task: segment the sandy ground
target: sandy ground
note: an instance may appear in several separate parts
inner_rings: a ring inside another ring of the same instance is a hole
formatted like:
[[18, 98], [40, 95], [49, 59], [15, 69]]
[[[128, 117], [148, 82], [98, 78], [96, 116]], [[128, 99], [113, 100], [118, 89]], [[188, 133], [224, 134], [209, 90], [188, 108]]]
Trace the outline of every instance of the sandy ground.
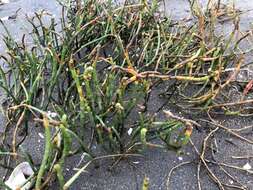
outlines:
[[[198, 158], [191, 145], [187, 145], [183, 150], [183, 155], [177, 155], [172, 151], [150, 150], [145, 152], [143, 157], [124, 160], [110, 170], [112, 162], [104, 160], [93, 165], [88, 168], [87, 173], [82, 174], [80, 178], [70, 189], [75, 190], [140, 190], [144, 175], [150, 179], [150, 190], [162, 190], [166, 189], [177, 190], [193, 190], [198, 189], [197, 178], [197, 170]], [[16, 20], [9, 20], [5, 21], [9, 29], [16, 39], [21, 39], [23, 33], [29, 31], [29, 26], [25, 21], [25, 14], [31, 15], [33, 12], [44, 9], [58, 17], [60, 13], [60, 9], [54, 0], [14, 0], [10, 3], [0, 7], [0, 18], [13, 15], [17, 9], [21, 8]], [[247, 162], [253, 166], [253, 160], [249, 157], [253, 155], [253, 146], [242, 141], [220, 130], [220, 131], [214, 134], [215, 141], [217, 145], [217, 152], [213, 155], [218, 162], [227, 163], [240, 167], [244, 166]], [[227, 177], [217, 166], [209, 164], [209, 167], [224, 183], [235, 184], [237, 180], [246, 185], [245, 189], [253, 190], [253, 175], [248, 172], [235, 170], [230, 168], [225, 168], [235, 177], [231, 178]], [[35, 163], [39, 163], [41, 159], [41, 152], [43, 152], [43, 140], [38, 133], [43, 133], [42, 129], [31, 127], [29, 130], [30, 134], [22, 146], [27, 151], [32, 155]], [[166, 14], [171, 16], [175, 19], [179, 20], [190, 16], [190, 12], [187, 0], [167, 0], [165, 3]], [[236, 0], [236, 6], [242, 11], [249, 11], [241, 16], [241, 29], [244, 31], [251, 29], [253, 18], [253, 4], [253, 0]], [[224, 117], [216, 118], [228, 128], [237, 128], [252, 125], [252, 118]], [[200, 171], [202, 190], [214, 190], [219, 189], [216, 184], [211, 181], [207, 174], [207, 170], [202, 167]], [[65, 171], [68, 178], [74, 173], [73, 168], [84, 166], [84, 162], [80, 163], [81, 155], [79, 155], [67, 160]], [[195, 144], [199, 144], [198, 149], [201, 150], [201, 143], [204, 137], [209, 131], [208, 127], [202, 122], [202, 128], [194, 131], [192, 139]], [[165, 100], [157, 96], [160, 88], [152, 93], [151, 98], [152, 100], [147, 108], [151, 112], [158, 109], [163, 104]], [[168, 175], [170, 170], [177, 165], [191, 160], [191, 163], [179, 168], [172, 173], [171, 182], [169, 186], [167, 186]], [[217, 26], [217, 31], [226, 34], [231, 30], [231, 23], [227, 23]], [[172, 110], [180, 114], [174, 105], [168, 105], [164, 108]], [[249, 159], [233, 159], [232, 156], [245, 156], [248, 155]], [[247, 131], [244, 136], [252, 139], [252, 131]], [[4, 45], [0, 42], [0, 52], [4, 52]], [[247, 49], [250, 45], [245, 43], [242, 48]], [[53, 189], [57, 189], [57, 184], [53, 184]], [[3, 28], [0, 26], [0, 33], [3, 33]], [[4, 176], [4, 171], [1, 171], [0, 176]], [[206, 0], [201, 2], [205, 4]]]

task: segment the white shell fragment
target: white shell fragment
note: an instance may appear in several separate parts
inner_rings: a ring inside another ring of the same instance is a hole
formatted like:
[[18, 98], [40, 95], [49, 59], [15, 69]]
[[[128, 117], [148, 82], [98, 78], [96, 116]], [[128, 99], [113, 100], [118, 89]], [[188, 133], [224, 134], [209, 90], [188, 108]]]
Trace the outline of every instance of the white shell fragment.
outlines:
[[248, 163], [246, 163], [243, 167], [243, 169], [248, 170], [250, 170], [252, 168], [250, 164]]
[[39, 137], [43, 139], [44, 139], [44, 135], [42, 133], [38, 133]]
[[9, 0], [0, 0], [0, 4], [6, 4], [10, 2]]
[[5, 16], [5, 17], [0, 18], [2, 21], [6, 21], [9, 20], [9, 16]]
[[48, 111], [47, 114], [49, 117], [54, 118], [58, 115], [58, 114], [54, 112]]
[[129, 130], [127, 132], [129, 136], [132, 134], [133, 130], [133, 128], [129, 128]]
[[31, 188], [32, 184], [32, 182], [27, 182], [28, 178], [34, 174], [34, 173], [31, 167], [28, 162], [24, 162], [20, 164], [14, 169], [9, 178], [5, 183], [5, 184], [13, 190], [19, 189], [22, 190], [28, 190]]

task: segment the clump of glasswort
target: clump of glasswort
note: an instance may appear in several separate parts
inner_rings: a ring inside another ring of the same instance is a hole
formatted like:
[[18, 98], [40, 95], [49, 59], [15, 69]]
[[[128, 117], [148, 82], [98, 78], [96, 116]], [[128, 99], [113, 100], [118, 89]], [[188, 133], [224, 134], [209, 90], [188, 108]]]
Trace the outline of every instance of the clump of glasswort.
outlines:
[[[189, 141], [194, 125], [199, 126], [196, 122], [176, 116], [166, 110], [167, 120], [158, 121], [155, 114], [148, 113], [147, 108], [151, 91], [159, 84], [168, 82], [172, 85], [163, 94], [167, 94], [169, 89], [175, 89], [176, 100], [181, 101], [176, 105], [185, 109], [193, 107], [199, 111], [211, 110], [220, 106], [217, 98], [220, 93], [233, 79], [238, 72], [226, 81], [221, 80], [227, 66], [232, 60], [237, 66], [235, 71], [239, 71], [243, 58], [230, 51], [230, 43], [238, 29], [237, 22], [229, 40], [214, 35], [212, 28], [215, 21], [206, 19], [211, 18], [196, 10], [198, 24], [187, 24], [175, 22], [168, 18], [163, 18], [158, 10], [158, 2], [154, 0], [151, 4], [144, 1], [136, 3], [126, 3], [121, 6], [115, 7], [111, 1], [102, 3], [92, 0], [81, 1], [77, 0], [63, 6], [61, 21], [58, 25], [53, 17], [48, 24], [43, 18], [48, 18], [47, 12], [36, 13], [33, 18], [27, 18], [32, 27], [32, 35], [33, 45], [27, 45], [25, 34], [20, 43], [16, 42], [9, 33], [7, 27], [4, 39], [7, 49], [7, 56], [1, 56], [8, 68], [1, 70], [1, 87], [6, 91], [8, 108], [8, 126], [13, 126], [11, 153], [17, 155], [17, 151], [27, 135], [27, 130], [30, 125], [29, 120], [39, 123], [45, 128], [45, 150], [40, 168], [36, 173], [35, 189], [42, 189], [50, 182], [52, 174], [56, 173], [61, 189], [67, 189], [94, 160], [117, 157], [122, 158], [132, 156], [146, 148], [164, 148], [177, 151]], [[71, 178], [65, 182], [63, 171], [65, 158], [82, 152], [89, 156], [90, 161]], [[92, 144], [98, 144], [113, 155], [98, 157], [92, 149]], [[24, 130], [24, 138], [17, 142], [17, 131]], [[139, 114], [135, 121], [128, 121], [132, 114]], [[79, 147], [72, 147], [73, 141], [78, 141]], [[223, 108], [229, 112], [229, 105], [224, 103]], [[192, 94], [188, 93], [194, 87], [196, 91]], [[160, 143], [154, 143], [154, 139], [160, 139]], [[209, 11], [210, 16], [214, 16], [214, 11]]]

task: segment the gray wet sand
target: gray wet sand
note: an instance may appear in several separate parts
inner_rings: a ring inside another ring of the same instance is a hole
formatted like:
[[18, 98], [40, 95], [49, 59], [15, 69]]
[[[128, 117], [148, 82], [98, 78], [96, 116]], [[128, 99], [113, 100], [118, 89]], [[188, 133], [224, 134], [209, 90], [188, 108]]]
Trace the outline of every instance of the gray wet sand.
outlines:
[[[144, 157], [140, 158], [132, 158], [122, 161], [111, 170], [109, 169], [113, 161], [108, 160], [104, 160], [97, 163], [96, 166], [92, 165], [87, 169], [88, 173], [83, 173], [70, 189], [75, 190], [136, 190], [140, 189], [144, 176], [147, 176], [150, 180], [150, 190], [162, 190], [166, 189], [177, 190], [193, 190], [198, 189], [197, 184], [197, 157], [192, 147], [189, 145], [183, 149], [184, 155], [177, 155], [172, 151], [149, 150], [144, 153]], [[25, 14], [31, 15], [36, 11], [44, 9], [58, 17], [60, 14], [60, 8], [54, 0], [38, 1], [40, 0], [22, 0], [14, 1], [8, 4], [0, 6], [0, 19], [12, 15], [20, 8], [21, 8], [16, 20], [7, 20], [5, 22], [11, 32], [17, 40], [21, 39], [23, 32], [28, 33], [30, 29], [29, 25], [25, 21]], [[228, 163], [241, 167], [248, 162], [253, 166], [253, 159], [232, 159], [231, 156], [238, 156], [253, 155], [253, 149], [252, 145], [247, 144], [221, 131], [215, 135], [218, 150], [215, 154], [215, 158], [221, 162]], [[43, 129], [30, 126], [29, 131], [30, 135], [25, 141], [22, 146], [25, 150], [31, 154], [34, 160], [35, 164], [40, 162], [43, 150], [43, 139], [38, 133], [43, 133]], [[179, 20], [190, 16], [190, 9], [187, 0], [167, 0], [165, 3], [166, 14], [172, 16], [173, 19]], [[253, 0], [235, 0], [236, 7], [243, 11], [249, 11], [241, 16], [241, 29], [244, 31], [250, 30], [252, 26], [253, 16], [253, 12], [249, 10], [253, 8]], [[229, 128], [239, 128], [245, 126], [252, 125], [252, 118], [222, 117], [218, 120]], [[248, 190], [253, 190], [253, 179], [252, 174], [242, 171], [240, 172], [230, 168], [225, 168], [232, 173], [235, 179], [246, 185]], [[67, 160], [65, 171], [67, 179], [76, 172], [72, 168], [84, 166], [84, 162], [80, 163], [81, 154]], [[219, 188], [208, 178], [206, 170], [202, 169], [200, 172], [202, 188], [204, 190], [215, 190]], [[153, 111], [163, 104], [165, 100], [158, 97], [159, 90], [152, 92], [151, 97], [152, 101], [148, 106], [149, 111]], [[192, 140], [196, 144], [200, 144], [204, 137], [208, 131], [204, 123], [202, 128], [194, 131]], [[228, 179], [216, 165], [210, 165], [210, 169], [219, 177], [232, 185], [235, 183], [234, 179]], [[179, 168], [172, 173], [171, 182], [169, 187], [167, 186], [168, 174], [171, 169], [178, 164], [188, 161], [192, 161], [192, 163]], [[231, 23], [223, 23], [217, 30], [225, 35], [231, 31], [232, 27]], [[165, 107], [174, 111], [178, 111], [172, 104]], [[252, 130], [244, 135], [248, 138], [252, 138]], [[0, 52], [4, 52], [5, 49], [3, 43], [0, 43]], [[58, 185], [54, 183], [52, 189], [58, 189]], [[245, 44], [243, 48], [247, 49], [250, 44]], [[3, 33], [3, 28], [0, 26], [0, 33]], [[203, 5], [208, 1], [202, 1]], [[3, 176], [3, 172], [0, 172], [0, 176]], [[202, 147], [196, 147], [200, 150]], [[222, 1], [227, 3], [230, 1]], [[164, 117], [161, 113], [161, 118]]]

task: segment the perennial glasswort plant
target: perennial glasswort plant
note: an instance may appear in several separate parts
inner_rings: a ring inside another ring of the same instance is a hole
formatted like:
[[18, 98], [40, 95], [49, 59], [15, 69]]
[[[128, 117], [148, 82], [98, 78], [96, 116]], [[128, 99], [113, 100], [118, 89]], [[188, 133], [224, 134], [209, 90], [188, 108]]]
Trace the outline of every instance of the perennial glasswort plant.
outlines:
[[[150, 3], [143, 1], [132, 3], [126, 1], [124, 5], [115, 6], [112, 1], [102, 3], [94, 0], [77, 0], [66, 3], [62, 2], [62, 15], [60, 23], [43, 11], [31, 18], [27, 18], [32, 27], [32, 45], [27, 45], [25, 34], [20, 42], [15, 41], [8, 31], [7, 26], [4, 39], [7, 49], [7, 54], [0, 56], [8, 69], [1, 68], [1, 87], [6, 93], [7, 114], [8, 120], [6, 130], [6, 134], [11, 132], [12, 144], [3, 148], [17, 156], [20, 146], [28, 134], [28, 129], [31, 125], [30, 121], [34, 121], [44, 127], [45, 133], [45, 151], [39, 168], [35, 173], [35, 189], [44, 189], [52, 179], [52, 175], [56, 173], [61, 189], [67, 189], [90, 164], [98, 159], [113, 158], [122, 158], [132, 156], [146, 148], [163, 148], [177, 151], [189, 142], [194, 126], [200, 126], [196, 122], [178, 117], [170, 112], [164, 110], [167, 119], [161, 121], [156, 117], [158, 113], [148, 113], [147, 106], [150, 95], [158, 84], [169, 82], [174, 86], [178, 107], [185, 109], [194, 107], [197, 112], [213, 109], [220, 102], [217, 98], [219, 94], [229, 83], [233, 79], [223, 82], [222, 76], [227, 66], [233, 60], [239, 69], [244, 59], [231, 51], [230, 43], [238, 29], [236, 22], [234, 30], [228, 40], [214, 34], [212, 26], [215, 21], [206, 19], [215, 16], [214, 10], [210, 10], [207, 15], [201, 14], [198, 9], [194, 11], [198, 24], [176, 22], [169, 18], [164, 18], [159, 10], [158, 1], [154, 0]], [[70, 179], [65, 179], [63, 172], [65, 159], [79, 153], [85, 153], [91, 160]], [[92, 149], [92, 145], [101, 146], [111, 155], [101, 156]], [[17, 140], [17, 133], [22, 130], [24, 134], [22, 140]], [[9, 136], [3, 138], [3, 144], [7, 144]], [[137, 114], [136, 121], [131, 121], [131, 117]], [[194, 86], [195, 90], [193, 94], [188, 93]], [[78, 142], [78, 147], [72, 146], [74, 141]], [[8, 130], [11, 126], [15, 130]]]

